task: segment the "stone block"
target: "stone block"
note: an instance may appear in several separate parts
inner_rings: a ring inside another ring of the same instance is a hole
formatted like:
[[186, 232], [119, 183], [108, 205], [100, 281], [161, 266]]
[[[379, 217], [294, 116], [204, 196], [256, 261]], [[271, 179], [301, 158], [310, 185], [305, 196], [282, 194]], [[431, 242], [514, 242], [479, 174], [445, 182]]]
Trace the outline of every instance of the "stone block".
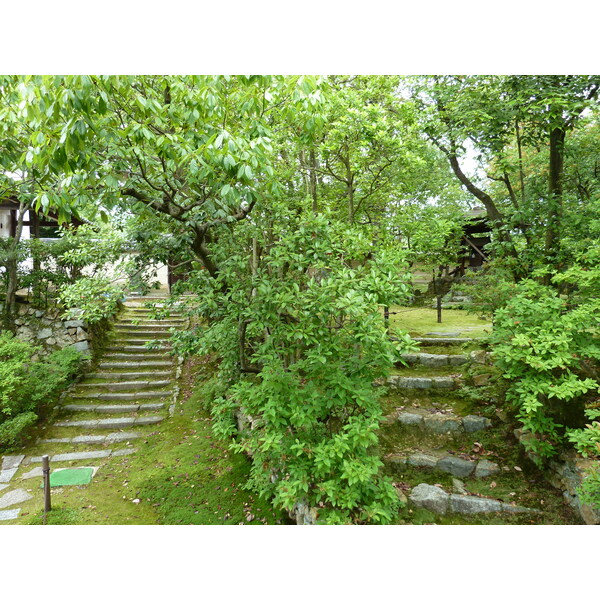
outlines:
[[4, 494], [0, 499], [0, 509], [8, 508], [10, 506], [30, 500], [33, 496], [24, 490], [22, 489], [14, 489]]
[[469, 477], [475, 469], [475, 464], [471, 462], [457, 457], [449, 456], [442, 459], [437, 462], [436, 468], [440, 470], [455, 476], [456, 477]]
[[480, 478], [488, 477], [496, 474], [500, 472], [499, 466], [495, 463], [486, 459], [481, 459], [483, 460], [479, 460], [475, 469], [475, 477]]
[[43, 328], [38, 332], [36, 337], [41, 340], [42, 339], [46, 339], [52, 336], [52, 330], [49, 328]]
[[59, 454], [52, 456], [52, 462], [68, 461], [77, 460], [83, 460], [99, 458], [108, 458], [111, 454], [111, 450], [104, 450], [100, 451], [78, 452]]
[[81, 352], [89, 352], [90, 350], [88, 341], [81, 341], [71, 345], [73, 348]]
[[21, 510], [22, 509], [18, 508], [16, 509], [4, 510], [0, 511], [0, 521], [4, 521], [11, 520], [18, 518], [19, 515]]
[[437, 457], [421, 453], [416, 453], [408, 457], [408, 464], [415, 467], [422, 468], [428, 468], [432, 469], [435, 468], [438, 461]]
[[468, 357], [465, 355], [461, 355], [458, 354], [454, 355], [448, 355], [448, 364], [451, 366], [459, 366], [464, 364], [468, 361]]
[[86, 327], [86, 323], [82, 320], [68, 320], [63, 323], [64, 327], [69, 328], [82, 328]]
[[452, 494], [450, 497], [450, 511], [462, 514], [475, 514], [501, 511], [503, 507], [502, 503], [496, 500], [486, 498], [482, 498], [474, 496], [467, 496]]
[[36, 477], [40, 477], [44, 474], [43, 473], [42, 467], [36, 467], [31, 470], [23, 475], [23, 476], [20, 478], [24, 480]]
[[16, 472], [18, 470], [15, 468], [13, 469], [8, 469], [0, 471], [0, 483], [9, 483]]
[[438, 514], [446, 514], [448, 507], [450, 497], [448, 493], [438, 487], [423, 483], [416, 486], [410, 493], [409, 500], [412, 504], [420, 508], [424, 508]]
[[491, 422], [488, 418], [475, 415], [468, 415], [462, 419], [462, 421], [465, 432], [471, 433], [483, 430], [491, 426]]
[[398, 415], [398, 422], [404, 425], [419, 425], [423, 424], [424, 420], [423, 416], [419, 414], [406, 412], [403, 412]]
[[437, 434], [458, 433], [462, 432], [462, 425], [459, 419], [442, 415], [433, 415], [424, 419], [424, 424], [427, 429]]
[[21, 463], [25, 457], [25, 455], [13, 455], [11, 456], [4, 456], [2, 463], [2, 470], [13, 469], [18, 468]]
[[72, 443], [102, 443], [106, 441], [106, 436], [100, 435], [84, 435], [80, 436], [77, 436], [71, 439]]

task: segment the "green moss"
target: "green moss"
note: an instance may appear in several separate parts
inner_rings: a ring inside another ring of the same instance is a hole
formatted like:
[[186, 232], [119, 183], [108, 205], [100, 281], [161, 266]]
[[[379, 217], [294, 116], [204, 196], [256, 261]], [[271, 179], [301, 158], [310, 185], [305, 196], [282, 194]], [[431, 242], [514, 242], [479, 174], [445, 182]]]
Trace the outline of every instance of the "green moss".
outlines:
[[489, 334], [492, 328], [492, 323], [486, 316], [485, 320], [479, 319], [477, 315], [470, 314], [465, 311], [442, 310], [442, 324], [437, 324], [437, 310], [427, 308], [409, 308], [396, 306], [390, 308], [390, 312], [395, 314], [390, 314], [390, 324], [411, 333], [414, 337], [421, 337], [430, 332], [450, 332], [473, 327], [475, 330], [462, 332], [460, 337], [469, 338], [481, 338]]

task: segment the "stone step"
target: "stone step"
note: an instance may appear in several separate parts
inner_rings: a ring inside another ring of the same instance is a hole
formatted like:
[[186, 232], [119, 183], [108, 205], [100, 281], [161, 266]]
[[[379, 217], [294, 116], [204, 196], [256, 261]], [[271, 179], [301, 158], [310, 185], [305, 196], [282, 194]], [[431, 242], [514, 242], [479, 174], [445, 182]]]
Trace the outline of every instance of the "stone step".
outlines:
[[108, 381], [105, 383], [79, 383], [71, 389], [75, 391], [82, 389], [85, 391], [89, 390], [100, 389], [98, 388], [108, 391], [114, 391], [131, 390], [161, 387], [165, 387], [171, 385], [171, 380], [167, 379], [158, 379], [153, 381], [149, 380], [138, 380], [132, 381], [112, 382]]
[[539, 513], [540, 511], [502, 502], [491, 498], [458, 494], [450, 494], [437, 486], [421, 483], [413, 488], [409, 497], [409, 503], [419, 508], [424, 508], [437, 514], [455, 513], [469, 515], [485, 513], [505, 512], [512, 513]]
[[399, 389], [454, 389], [457, 385], [457, 379], [453, 377], [411, 377], [392, 375], [387, 378], [386, 383], [391, 387]]
[[126, 361], [106, 362], [102, 362], [97, 366], [101, 369], [132, 369], [148, 367], [174, 367], [174, 361], [149, 361]]
[[[395, 421], [402, 425], [413, 425], [422, 427], [427, 430], [437, 434], [458, 433], [472, 433], [484, 430], [492, 426], [492, 422], [488, 418], [476, 415], [468, 415], [464, 417], [460, 417], [450, 413], [432, 413], [422, 409], [413, 409], [396, 412]], [[394, 415], [390, 415], [384, 419], [386, 423], [392, 424]]]
[[136, 327], [140, 325], [155, 327], [183, 328], [187, 323], [184, 319], [161, 319], [139, 318], [131, 317], [133, 318], [121, 318], [115, 323], [124, 326], [131, 326]]
[[416, 337], [412, 340], [423, 346], [442, 346], [449, 345], [466, 344], [473, 343], [475, 340], [472, 338], [444, 337]]
[[453, 355], [441, 354], [415, 353], [406, 353], [401, 355], [402, 360], [411, 366], [414, 365], [420, 365], [428, 367], [458, 366], [466, 363], [470, 360], [468, 355], [457, 354]]
[[114, 326], [114, 330], [135, 331], [168, 331], [174, 328], [172, 325], [166, 324], [160, 322], [154, 323], [147, 323], [129, 324], [117, 321]]
[[129, 417], [102, 419], [75, 421], [69, 421], [57, 422], [56, 425], [62, 427], [78, 427], [90, 429], [119, 429], [137, 426], [157, 424], [163, 421], [165, 417], [161, 416], [140, 416], [136, 417]]
[[18, 488], [9, 491], [4, 494], [0, 497], [0, 509], [4, 509], [19, 503], [25, 502], [33, 498], [33, 496], [23, 489]]
[[150, 352], [165, 354], [171, 350], [171, 345], [163, 342], [160, 347], [148, 348], [145, 342], [134, 345], [121, 345], [109, 346], [104, 349], [105, 351], [110, 353], [114, 352], [125, 353], [144, 353], [146, 354]]
[[93, 399], [93, 400], [112, 401], [130, 400], [131, 401], [146, 399], [163, 399], [169, 396], [171, 392], [168, 390], [158, 390], [131, 392], [107, 392], [95, 394], [83, 395], [69, 395], [70, 399], [81, 401]]
[[68, 412], [91, 412], [107, 414], [126, 413], [161, 410], [165, 407], [165, 403], [146, 403], [142, 404], [128, 404], [110, 405], [70, 404], [61, 406], [61, 411]]
[[133, 335], [139, 336], [140, 339], [146, 339], [165, 338], [171, 336], [171, 332], [167, 329], [150, 328], [146, 329], [135, 327], [127, 328], [116, 325], [113, 329], [116, 338], [126, 338]]
[[119, 346], [145, 346], [148, 342], [153, 341], [159, 341], [161, 345], [165, 345], [169, 348], [171, 344], [169, 339], [162, 339], [156, 340], [155, 338], [145, 337], [117, 336], [112, 336], [110, 340], [110, 344], [119, 344]]
[[22, 508], [16, 508], [18, 509], [0, 510], [0, 521], [4, 521], [13, 520], [19, 517], [20, 512]]
[[105, 435], [84, 435], [72, 437], [44, 439], [39, 442], [51, 444], [58, 443], [81, 444], [103, 444], [120, 443], [142, 438], [143, 435], [133, 432], [118, 432]]
[[[149, 378], [154, 377], [161, 380], [170, 377], [173, 373], [170, 371], [146, 371], [142, 372], [101, 372], [89, 373], [84, 377], [84, 381], [90, 379], [103, 379], [119, 381], [136, 380], [142, 378]], [[98, 385], [104, 385], [102, 384], [90, 383], [89, 386]], [[81, 385], [89, 385], [87, 384], [78, 384]]]
[[[133, 454], [139, 450], [136, 448], [125, 448], [127, 449], [115, 450], [87, 451], [57, 454], [50, 456], [50, 463], [58, 462], [99, 459]], [[42, 456], [38, 457], [32, 457], [30, 463], [42, 463]]]
[[128, 353], [116, 352], [107, 352], [103, 355], [103, 359], [107, 360], [137, 360], [141, 361], [148, 360], [159, 360], [169, 355], [163, 352], [149, 351], [135, 353], [133, 352]]
[[498, 474], [500, 470], [499, 466], [495, 463], [486, 459], [471, 461], [447, 454], [443, 456], [436, 456], [431, 454], [419, 453], [406, 454], [408, 455], [396, 454], [388, 455], [382, 460], [395, 471], [402, 471], [409, 467], [423, 468], [448, 473], [456, 477], [461, 478], [473, 476], [477, 478], [483, 478]]

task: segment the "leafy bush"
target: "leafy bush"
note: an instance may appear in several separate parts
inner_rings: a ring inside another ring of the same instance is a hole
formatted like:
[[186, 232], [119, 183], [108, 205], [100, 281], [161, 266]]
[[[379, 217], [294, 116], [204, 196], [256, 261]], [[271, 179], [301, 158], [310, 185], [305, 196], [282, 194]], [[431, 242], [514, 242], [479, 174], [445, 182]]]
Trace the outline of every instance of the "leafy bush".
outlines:
[[0, 446], [13, 446], [24, 431], [50, 408], [80, 368], [83, 356], [73, 348], [66, 348], [54, 352], [42, 360], [31, 362], [37, 348], [14, 337], [9, 333], [1, 333], [0, 338]]
[[[357, 264], [364, 240], [356, 229], [329, 227], [324, 217], [314, 217], [291, 226], [256, 267], [251, 276], [233, 278], [226, 302], [220, 308], [218, 284], [211, 283], [200, 296], [205, 316], [212, 318], [208, 327], [200, 331], [200, 339], [184, 334], [179, 342], [193, 344], [195, 352], [217, 351], [222, 358], [220, 369], [222, 380], [232, 382], [227, 393], [214, 401], [215, 430], [221, 437], [238, 436], [231, 447], [252, 457], [251, 486], [262, 495], [272, 498], [276, 507], [292, 511], [299, 503], [317, 509], [319, 523], [389, 523], [399, 502], [391, 481], [380, 474], [382, 464], [376, 453], [378, 421], [380, 417], [379, 390], [373, 387], [373, 380], [386, 375], [404, 348], [389, 340], [380, 307], [405, 300], [409, 292], [409, 275], [398, 254], [382, 251], [373, 259]], [[234, 415], [248, 424], [239, 435], [236, 431]]]
[[559, 447], [568, 437], [582, 448], [587, 447], [582, 438], [590, 435], [584, 431], [596, 432], [596, 428], [582, 430], [586, 422], [586, 402], [593, 398], [590, 393], [599, 389], [597, 367], [600, 351], [597, 339], [600, 316], [600, 301], [586, 296], [577, 304], [572, 294], [569, 302], [554, 289], [543, 286], [531, 280], [525, 280], [519, 284], [515, 294], [506, 305], [495, 312], [495, 327], [492, 340], [495, 345], [494, 354], [505, 376], [511, 383], [506, 396], [517, 411], [517, 415], [525, 430], [533, 432], [536, 436], [527, 438], [526, 446], [541, 459], [554, 455]]
[[67, 309], [66, 317], [74, 316], [85, 319], [88, 323], [93, 324], [111, 316], [117, 312], [119, 304], [123, 299], [124, 295], [123, 291], [112, 284], [107, 278], [101, 277], [94, 278], [82, 278], [72, 284], [63, 286], [60, 291], [60, 300]]

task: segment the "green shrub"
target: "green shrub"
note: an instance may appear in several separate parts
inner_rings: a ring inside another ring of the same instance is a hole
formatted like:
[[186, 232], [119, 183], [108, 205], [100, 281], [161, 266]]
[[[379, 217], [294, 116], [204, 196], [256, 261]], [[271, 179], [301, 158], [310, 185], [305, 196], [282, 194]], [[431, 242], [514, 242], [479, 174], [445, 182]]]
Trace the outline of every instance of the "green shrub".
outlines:
[[70, 347], [59, 350], [36, 362], [31, 361], [37, 349], [29, 343], [18, 339], [9, 333], [1, 333], [0, 338], [0, 446], [11, 446], [16, 444], [22, 433], [52, 406], [80, 368], [82, 361], [82, 354]]
[[[230, 276], [231, 289], [223, 309], [219, 308], [217, 287], [197, 295], [211, 321], [197, 338], [180, 335], [180, 344], [190, 344], [194, 351], [216, 351], [220, 357], [220, 380], [227, 383], [227, 392], [214, 401], [215, 430], [222, 438], [236, 436], [232, 448], [252, 456], [250, 487], [273, 501], [276, 508], [292, 511], [299, 503], [317, 510], [319, 523], [390, 523], [398, 506], [398, 497], [389, 479], [382, 475], [382, 465], [376, 451], [380, 411], [379, 390], [372, 385], [375, 378], [384, 377], [410, 342], [402, 333], [396, 346], [390, 339], [380, 312], [381, 306], [396, 304], [409, 296], [409, 272], [399, 255], [380, 250], [376, 257], [356, 267], [361, 251], [365, 256], [373, 247], [363, 247], [359, 230], [349, 228], [332, 230], [322, 216], [297, 222], [270, 250], [250, 278]], [[249, 424], [240, 434], [236, 432], [234, 415], [247, 417]]]
[[493, 339], [495, 357], [506, 378], [511, 382], [506, 397], [515, 409], [524, 429], [535, 433], [524, 445], [542, 460], [557, 453], [558, 447], [569, 439], [583, 448], [585, 438], [596, 432], [596, 428], [584, 428], [589, 417], [585, 407], [599, 388], [597, 366], [600, 353], [597, 337], [600, 318], [600, 301], [594, 298], [584, 297], [577, 303], [568, 300], [554, 289], [543, 286], [531, 280], [524, 280], [515, 290], [515, 294], [504, 307], [496, 311]]

